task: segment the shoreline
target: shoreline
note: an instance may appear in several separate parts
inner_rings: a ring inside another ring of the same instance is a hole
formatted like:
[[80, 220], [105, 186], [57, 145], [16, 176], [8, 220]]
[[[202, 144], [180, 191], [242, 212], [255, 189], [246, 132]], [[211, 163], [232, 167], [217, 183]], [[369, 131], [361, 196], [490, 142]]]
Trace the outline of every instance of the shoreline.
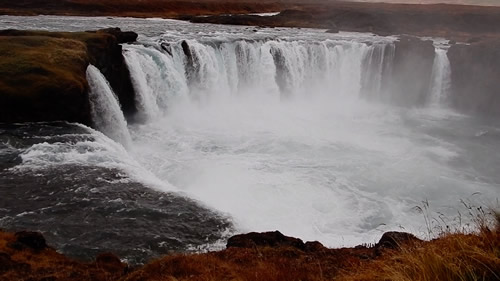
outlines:
[[427, 280], [424, 276], [432, 276], [433, 280], [455, 280], [460, 277], [464, 280], [476, 280], [473, 276], [481, 276], [485, 280], [499, 280], [500, 258], [497, 254], [500, 249], [500, 217], [498, 213], [492, 215], [496, 217], [496, 226], [487, 223], [479, 224], [477, 232], [470, 234], [459, 232], [442, 233], [438, 238], [428, 241], [420, 240], [411, 234], [402, 232], [386, 232], [376, 245], [362, 245], [350, 248], [328, 249], [318, 242], [304, 242], [299, 239], [285, 236], [279, 232], [253, 233], [237, 235], [229, 238], [225, 250], [194, 254], [173, 254], [155, 259], [146, 264], [133, 267], [123, 262], [113, 253], [100, 253], [93, 261], [85, 262], [72, 259], [59, 253], [47, 244], [41, 233], [24, 231], [15, 233], [0, 232], [0, 280], [26, 279], [33, 280], [122, 280], [133, 281], [164, 280], [344, 280]]

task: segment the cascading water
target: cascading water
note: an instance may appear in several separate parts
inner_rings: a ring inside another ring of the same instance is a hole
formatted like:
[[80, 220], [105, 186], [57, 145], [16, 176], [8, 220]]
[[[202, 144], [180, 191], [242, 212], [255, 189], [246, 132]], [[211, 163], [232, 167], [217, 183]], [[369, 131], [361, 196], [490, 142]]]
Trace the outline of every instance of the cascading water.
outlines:
[[86, 73], [90, 89], [89, 93], [92, 117], [95, 127], [112, 139], [120, 143], [126, 147], [130, 147], [131, 143], [131, 138], [128, 130], [126, 121], [117, 99], [105, 77], [103, 75], [95, 66], [89, 64]]
[[369, 100], [377, 101], [388, 102], [390, 98], [390, 78], [392, 74], [392, 68], [394, 59], [395, 45], [391, 43], [389, 44], [375, 44], [371, 49], [370, 47], [363, 63], [363, 68], [364, 72], [362, 84], [362, 93], [363, 97]]
[[[437, 143], [431, 138], [418, 147], [406, 139], [416, 138], [414, 130], [406, 128], [397, 111], [382, 104], [368, 104], [365, 100], [385, 102], [395, 93], [390, 93], [395, 46], [391, 41], [368, 43], [344, 40], [302, 41], [261, 40], [201, 41], [191, 40], [168, 42], [168, 52], [162, 52], [160, 46], [125, 46], [125, 56], [130, 67], [137, 67], [131, 72], [140, 100], [149, 100], [154, 106], [142, 106], [143, 114], [155, 117], [132, 131], [136, 139], [135, 156], [147, 169], [210, 207], [231, 215], [237, 228], [242, 231], [263, 231], [277, 229], [305, 239], [318, 239], [329, 245], [362, 243], [377, 236], [381, 225], [397, 225], [414, 226], [416, 219], [408, 214], [411, 204], [417, 204], [412, 198], [412, 186], [421, 185], [421, 194], [434, 193], [434, 186], [454, 185], [448, 179], [437, 175], [436, 170], [453, 178], [452, 173], [433, 161], [433, 157], [444, 160], [455, 157], [454, 146]], [[437, 76], [442, 80], [446, 73], [440, 72]]]
[[[143, 114], [151, 117], [167, 110], [169, 100], [175, 97], [188, 97], [193, 101], [206, 101], [214, 98], [228, 96], [257, 96], [264, 95], [266, 99], [276, 99], [293, 96], [310, 97], [324, 95], [341, 96], [347, 99], [358, 99], [362, 88], [374, 88], [377, 95], [382, 89], [383, 80], [389, 73], [389, 64], [384, 59], [386, 52], [390, 53], [392, 44], [379, 44], [372, 46], [363, 43], [349, 42], [337, 42], [329, 40], [314, 43], [295, 41], [289, 42], [272, 40], [251, 42], [243, 41], [205, 44], [192, 40], [184, 42], [171, 43], [168, 55], [153, 48], [134, 46], [126, 46], [125, 57], [131, 71], [133, 83], [137, 93], [139, 106]], [[188, 51], [180, 45], [188, 46]]]
[[431, 106], [440, 106], [445, 105], [449, 90], [451, 86], [451, 69], [450, 62], [448, 58], [446, 49], [436, 48], [436, 52], [432, 70], [432, 83], [430, 93], [430, 102], [429, 102]]
[[[22, 226], [32, 230], [48, 221], [47, 227], [72, 252], [95, 244], [99, 250], [118, 252], [124, 248], [135, 249], [124, 257], [152, 258], [171, 250], [180, 251], [214, 242], [236, 232], [277, 230], [307, 240], [317, 240], [330, 247], [347, 246], [375, 242], [384, 231], [403, 229], [417, 234], [428, 233], [422, 216], [414, 208], [428, 202], [429, 214], [439, 210], [439, 219], [455, 218], [463, 200], [477, 206], [495, 206], [490, 202], [498, 197], [500, 157], [500, 128], [473, 117], [459, 114], [440, 106], [411, 108], [426, 103], [446, 104], [446, 56], [439, 41], [432, 82], [429, 78], [433, 61], [423, 61], [413, 48], [395, 42], [396, 38], [354, 33], [327, 34], [320, 30], [207, 25], [156, 19], [60, 17], [12, 17], [3, 22], [10, 28], [24, 28], [27, 24], [48, 30], [88, 30], [104, 26], [117, 26], [140, 33], [138, 45], [124, 45], [124, 53], [137, 95], [138, 123], [128, 124], [133, 140], [129, 151], [97, 132], [69, 124], [57, 125], [31, 124], [14, 129], [1, 127], [7, 134], [7, 141], [0, 141], [0, 178], [14, 179], [1, 192], [6, 196], [19, 195], [20, 200], [0, 206], [0, 227], [5, 229]], [[436, 102], [431, 102], [430, 86], [436, 90]], [[40, 176], [51, 185], [39, 189]], [[108, 107], [117, 100], [98, 102]], [[81, 229], [95, 229], [87, 232], [82, 240]], [[150, 187], [162, 192], [146, 192]], [[67, 218], [66, 211], [71, 209], [72, 217]], [[53, 204], [56, 189], [58, 204]], [[98, 89], [105, 88], [101, 79]], [[74, 236], [68, 236], [68, 225]], [[118, 241], [110, 248], [110, 240]]]

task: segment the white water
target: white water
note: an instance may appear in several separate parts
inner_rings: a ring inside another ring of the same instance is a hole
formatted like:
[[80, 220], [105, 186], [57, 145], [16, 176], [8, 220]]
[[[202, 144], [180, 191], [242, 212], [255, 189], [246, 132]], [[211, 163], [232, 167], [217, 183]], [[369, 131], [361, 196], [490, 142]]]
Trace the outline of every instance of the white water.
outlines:
[[[139, 111], [150, 118], [159, 116], [160, 112], [166, 112], [170, 102], [182, 100], [191, 102], [195, 101], [205, 103], [215, 99], [226, 99], [231, 97], [258, 98], [276, 101], [288, 97], [313, 98], [324, 96], [341, 96], [346, 99], [356, 99], [360, 96], [362, 75], [371, 75], [376, 77], [366, 82], [368, 87], [377, 87], [379, 92], [384, 69], [384, 59], [385, 45], [368, 46], [367, 44], [352, 42], [336, 42], [328, 40], [312, 44], [308, 42], [295, 41], [289, 42], [272, 40], [253, 42], [242, 41], [222, 43], [217, 47], [192, 40], [188, 41], [193, 58], [192, 67], [183, 52], [179, 42], [172, 44], [172, 57], [152, 48], [133, 46], [126, 46], [125, 57], [131, 71], [134, 87], [138, 94]], [[370, 73], [364, 73], [363, 61], [373, 53], [373, 49], [381, 49], [377, 54], [383, 57], [376, 60], [370, 60]]]
[[97, 129], [98, 129], [112, 139], [120, 143], [126, 147], [130, 147], [131, 143], [131, 138], [128, 130], [126, 121], [117, 99], [108, 82], [101, 72], [97, 68], [92, 65], [89, 65], [86, 72], [88, 83], [90, 88], [89, 95], [92, 118]]
[[[421, 109], [400, 108], [387, 105], [393, 96], [406, 93], [390, 93], [394, 38], [355, 33], [327, 34], [320, 30], [302, 29], [258, 29], [251, 27], [208, 25], [156, 19], [61, 17], [2, 17], [5, 28], [31, 28], [51, 30], [85, 30], [117, 26], [140, 33], [140, 43], [151, 47], [125, 46], [125, 54], [133, 76], [143, 123], [128, 125], [133, 141], [129, 152], [102, 136], [94, 142], [81, 142], [69, 148], [61, 143], [36, 145], [23, 156], [23, 168], [35, 170], [60, 163], [116, 168], [149, 186], [181, 192], [216, 210], [226, 213], [234, 220], [238, 232], [276, 230], [308, 240], [319, 240], [329, 246], [346, 246], [377, 241], [384, 230], [404, 230], [420, 234], [427, 231], [423, 217], [413, 209], [425, 200], [429, 200], [431, 216], [437, 210], [446, 218], [455, 218], [462, 205], [459, 200], [471, 201], [475, 206], [493, 206], [500, 186], [499, 126], [486, 125], [466, 116], [454, 113], [441, 106]], [[190, 70], [179, 43], [186, 39], [197, 59]], [[173, 57], [162, 51], [158, 42], [170, 43]]]
[[[394, 48], [391, 42], [372, 44], [344, 40], [304, 41], [259, 41], [203, 42], [187, 40], [193, 57], [191, 62], [184, 54], [179, 41], [170, 42], [172, 57], [149, 47], [126, 46], [125, 53], [129, 65], [140, 65], [142, 70], [133, 80], [140, 99], [153, 101], [154, 117], [144, 124], [133, 126], [134, 155], [142, 165], [159, 177], [206, 205], [231, 216], [239, 232], [276, 230], [308, 240], [319, 240], [329, 246], [353, 245], [375, 241], [384, 230], [404, 229], [418, 233], [425, 232], [423, 218], [411, 209], [428, 199], [439, 208], [453, 206], [476, 191], [491, 194], [495, 189], [489, 184], [461, 178], [462, 172], [448, 165], [463, 154], [462, 148], [451, 142], [424, 134], [420, 130], [463, 117], [443, 111], [424, 112], [368, 103], [364, 99], [382, 101], [390, 75]], [[142, 114], [149, 115], [147, 107], [142, 107]], [[176, 84], [164, 77], [175, 77]], [[157, 80], [162, 69], [164, 78]]]
[[436, 53], [433, 65], [432, 74], [432, 82], [430, 98], [430, 106], [441, 106], [446, 104], [446, 102], [451, 84], [451, 69], [450, 62], [447, 56], [447, 49], [436, 48]]
[[[84, 138], [82, 134], [72, 135], [72, 137], [77, 137], [81, 140], [74, 142], [43, 142], [32, 145], [21, 154], [22, 164], [16, 166], [10, 171], [28, 172], [37, 174], [42, 172], [47, 169], [57, 169], [62, 166], [69, 165], [106, 168], [123, 172], [123, 178], [122, 183], [138, 181], [158, 190], [165, 191], [176, 191], [176, 189], [169, 184], [160, 180], [153, 174], [132, 158], [122, 145], [106, 136], [102, 133], [93, 129], [80, 124], [73, 124], [80, 127], [88, 132]], [[64, 134], [58, 137], [65, 137]]]

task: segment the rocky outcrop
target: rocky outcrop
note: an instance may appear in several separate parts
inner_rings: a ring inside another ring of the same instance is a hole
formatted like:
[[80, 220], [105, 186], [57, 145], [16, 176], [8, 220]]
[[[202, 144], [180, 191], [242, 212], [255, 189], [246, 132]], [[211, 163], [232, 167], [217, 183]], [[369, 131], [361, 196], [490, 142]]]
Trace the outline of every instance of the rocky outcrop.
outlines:
[[130, 113], [134, 112], [134, 92], [130, 81], [130, 77], [122, 56], [120, 43], [134, 39], [133, 35], [127, 33], [120, 37], [120, 31], [115, 29], [95, 32], [53, 32], [8, 30], [0, 31], [0, 98], [0, 122], [11, 122], [61, 121], [76, 122], [91, 125], [90, 108], [88, 97], [88, 86], [85, 72], [89, 63], [96, 65], [107, 77], [119, 98], [125, 112]]
[[375, 246], [376, 251], [377, 250], [384, 249], [400, 249], [402, 245], [413, 243], [422, 242], [422, 240], [418, 238], [414, 235], [409, 233], [403, 232], [385, 232], [379, 241]]
[[448, 52], [452, 73], [452, 81], [450, 101], [452, 106], [465, 113], [477, 114], [485, 116], [493, 116], [500, 117], [500, 39], [494, 40], [486, 40], [469, 44], [471, 45], [460, 44], [456, 44], [451, 47]]
[[500, 267], [497, 250], [500, 243], [497, 229], [485, 227], [479, 232], [472, 234], [449, 233], [431, 241], [422, 241], [411, 234], [402, 232], [386, 232], [375, 246], [359, 246], [354, 248], [328, 249], [317, 242], [304, 243], [299, 239], [285, 236], [279, 232], [253, 233], [238, 235], [229, 239], [227, 249], [221, 251], [198, 254], [172, 254], [153, 261], [146, 265], [131, 269], [116, 256], [110, 253], [101, 254], [92, 262], [87, 263], [73, 260], [48, 247], [41, 250], [36, 250], [30, 247], [18, 248], [11, 246], [22, 237], [36, 238], [37, 242], [42, 235], [32, 232], [20, 234], [7, 233], [0, 231], [0, 280], [83, 280], [110, 281], [114, 280], [131, 281], [168, 280], [321, 280], [393, 280], [395, 276], [415, 276], [419, 281], [429, 276], [437, 276], [435, 272], [442, 272], [446, 278], [439, 277], [435, 280], [449, 280], [449, 268], [453, 268], [457, 274], [450, 276], [483, 276], [485, 280], [498, 280], [496, 273]]
[[435, 55], [435, 48], [431, 41], [426, 41], [416, 37], [402, 36], [395, 44], [395, 50], [392, 73], [392, 85], [389, 85], [391, 92], [391, 98], [390, 102], [400, 105], [407, 106], [420, 106], [425, 104], [431, 83], [432, 68]]
[[48, 248], [46, 241], [42, 234], [35, 232], [21, 231], [23, 232], [19, 232], [15, 233], [16, 241], [10, 245], [13, 247], [21, 250], [27, 248], [31, 249], [35, 251], [40, 251], [45, 249]]
[[125, 115], [132, 115], [136, 113], [135, 96], [134, 89], [130, 78], [130, 74], [122, 54], [122, 46], [119, 44], [135, 42], [138, 36], [138, 33], [127, 31], [122, 31], [118, 28], [107, 28], [94, 33], [104, 35], [108, 37], [105, 41], [88, 41], [86, 42], [92, 64], [99, 68], [110, 84], [119, 99], [122, 109]]
[[262, 247], [279, 247], [288, 246], [303, 250], [305, 249], [305, 245], [303, 241], [299, 239], [283, 235], [280, 231], [274, 231], [276, 232], [256, 233], [254, 232], [246, 234], [237, 235], [229, 238], [226, 246], [228, 248], [251, 248], [259, 246]]
[[45, 244], [45, 239], [41, 233], [31, 232], [5, 233], [0, 231], [0, 280], [60, 280], [68, 281], [91, 280], [101, 281], [118, 280], [129, 272], [127, 264], [121, 262], [118, 257], [112, 254], [102, 254], [98, 256], [94, 262], [87, 263], [70, 259]]

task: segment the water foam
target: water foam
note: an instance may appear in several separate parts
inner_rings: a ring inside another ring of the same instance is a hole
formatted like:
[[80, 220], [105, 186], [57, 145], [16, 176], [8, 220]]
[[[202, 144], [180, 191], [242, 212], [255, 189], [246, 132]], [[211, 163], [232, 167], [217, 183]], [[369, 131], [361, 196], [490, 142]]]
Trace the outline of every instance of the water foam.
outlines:
[[[131, 128], [135, 142], [134, 157], [147, 169], [192, 197], [217, 210], [231, 215], [239, 231], [265, 231], [277, 229], [287, 234], [310, 240], [319, 240], [329, 246], [353, 245], [365, 242], [374, 242], [384, 230], [403, 227], [417, 233], [423, 224], [423, 218], [411, 210], [430, 197], [436, 206], [445, 206], [466, 196], [469, 189], [479, 188], [486, 193], [491, 192], [491, 185], [456, 178], [460, 171], [449, 164], [463, 156], [465, 151], [450, 140], [444, 140], [425, 131], [426, 127], [439, 128], [440, 124], [462, 118], [436, 109], [432, 112], [414, 112], [384, 105], [367, 103], [364, 99], [381, 100], [386, 94], [385, 85], [391, 74], [395, 48], [392, 42], [370, 44], [346, 40], [302, 41], [259, 40], [213, 41], [187, 40], [188, 56], [180, 41], [170, 42], [171, 54], [161, 56], [186, 76], [178, 76], [188, 88], [184, 100], [170, 99], [177, 91], [166, 84], [162, 87], [154, 86], [158, 81], [146, 81], [156, 101], [164, 94], [170, 101], [157, 117]], [[152, 69], [155, 63], [144, 56], [154, 48], [139, 49], [132, 47], [126, 50], [139, 52], [143, 69]], [[165, 69], [165, 75], [169, 76], [173, 69]], [[451, 197], [449, 190], [457, 191]]]
[[39, 173], [49, 169], [57, 169], [58, 166], [69, 165], [115, 169], [122, 172], [125, 177], [124, 181], [138, 181], [161, 191], [174, 191], [177, 189], [166, 182], [160, 180], [130, 156], [122, 145], [109, 138], [102, 133], [80, 124], [73, 124], [89, 132], [85, 135], [81, 134], [78, 135], [80, 138], [70, 142], [42, 142], [34, 144], [23, 150], [20, 155], [22, 163], [10, 169], [13, 172], [30, 172]]

